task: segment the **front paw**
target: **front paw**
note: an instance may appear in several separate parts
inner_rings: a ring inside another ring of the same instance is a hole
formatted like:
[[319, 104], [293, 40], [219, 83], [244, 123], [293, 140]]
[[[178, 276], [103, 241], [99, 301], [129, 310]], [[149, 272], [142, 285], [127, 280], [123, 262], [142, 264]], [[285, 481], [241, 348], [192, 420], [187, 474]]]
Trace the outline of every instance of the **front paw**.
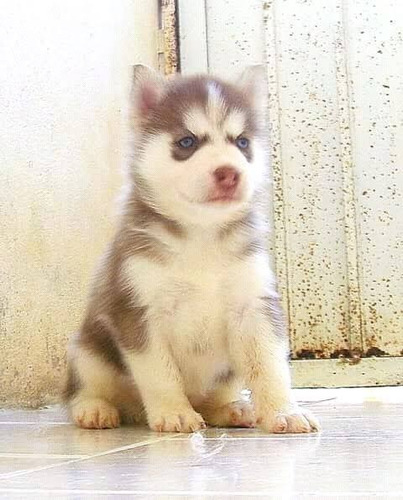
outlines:
[[304, 409], [296, 408], [289, 412], [276, 412], [268, 411], [265, 415], [258, 417], [257, 422], [260, 427], [267, 432], [272, 433], [279, 433], [283, 434], [290, 433], [311, 433], [320, 431], [320, 425], [317, 419], [313, 415], [312, 413]]
[[159, 432], [174, 432], [191, 433], [207, 427], [201, 415], [192, 410], [184, 409], [186, 410], [173, 411], [171, 410], [158, 412], [160, 414], [149, 414], [148, 419], [149, 426], [151, 430]]
[[119, 427], [120, 423], [119, 413], [117, 409], [108, 402], [106, 400], [91, 398], [86, 399], [82, 398], [73, 405], [71, 409], [72, 418], [76, 425], [82, 428], [89, 429], [109, 429]]

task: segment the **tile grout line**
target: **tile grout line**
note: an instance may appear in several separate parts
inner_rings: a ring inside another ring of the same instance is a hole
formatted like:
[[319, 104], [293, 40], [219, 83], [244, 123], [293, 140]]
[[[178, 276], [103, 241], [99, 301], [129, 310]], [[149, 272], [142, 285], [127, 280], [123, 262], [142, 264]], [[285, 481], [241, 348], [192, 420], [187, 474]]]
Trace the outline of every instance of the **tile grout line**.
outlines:
[[0, 487], [2, 480], [16, 477], [29, 474], [40, 471], [47, 470], [62, 466], [67, 465], [105, 456], [111, 455], [119, 452], [137, 448], [151, 444], [159, 442], [172, 440], [183, 434], [179, 434], [174, 436], [160, 437], [159, 438], [142, 441], [133, 444], [111, 449], [104, 452], [97, 453], [93, 455], [89, 455], [84, 457], [65, 461], [59, 463], [27, 469], [21, 470], [16, 472], [6, 473], [0, 474]]

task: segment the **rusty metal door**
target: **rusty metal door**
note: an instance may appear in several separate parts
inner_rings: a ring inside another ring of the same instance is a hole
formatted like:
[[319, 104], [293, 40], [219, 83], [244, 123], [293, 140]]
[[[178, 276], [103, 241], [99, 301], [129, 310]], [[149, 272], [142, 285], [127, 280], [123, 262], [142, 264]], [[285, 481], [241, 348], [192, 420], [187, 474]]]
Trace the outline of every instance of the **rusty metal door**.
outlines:
[[246, 64], [263, 62], [267, 66], [268, 86], [269, 136], [273, 174], [271, 213], [274, 229], [271, 245], [290, 330], [295, 384], [299, 386], [347, 386], [403, 383], [403, 282], [402, 263], [403, 233], [402, 202], [403, 180], [403, 7], [399, 0], [281, 0], [240, 2], [236, 0], [178, 0], [178, 10], [181, 72], [188, 73], [207, 71], [226, 77], [238, 74]]

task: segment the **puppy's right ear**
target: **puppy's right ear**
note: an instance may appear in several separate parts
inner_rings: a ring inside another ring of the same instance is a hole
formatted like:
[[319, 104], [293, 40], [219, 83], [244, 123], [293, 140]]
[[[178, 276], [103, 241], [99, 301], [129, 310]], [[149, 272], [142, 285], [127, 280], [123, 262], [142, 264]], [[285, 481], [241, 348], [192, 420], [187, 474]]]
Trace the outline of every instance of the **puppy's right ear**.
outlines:
[[164, 78], [156, 71], [149, 67], [140, 64], [132, 67], [132, 78], [131, 95], [130, 97], [133, 116], [136, 121], [142, 121], [147, 118], [152, 111], [156, 108], [164, 92], [165, 82]]

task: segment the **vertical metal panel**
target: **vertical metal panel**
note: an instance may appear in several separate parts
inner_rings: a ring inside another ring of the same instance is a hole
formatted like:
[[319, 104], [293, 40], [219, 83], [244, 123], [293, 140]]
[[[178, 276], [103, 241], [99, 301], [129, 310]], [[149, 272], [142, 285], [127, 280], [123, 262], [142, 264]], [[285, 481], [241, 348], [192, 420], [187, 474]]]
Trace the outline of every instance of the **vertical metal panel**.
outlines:
[[276, 210], [276, 231], [284, 227], [285, 235], [277, 254], [286, 253], [287, 280], [282, 286], [287, 289], [290, 329], [294, 356], [301, 357], [307, 355], [329, 357], [333, 352], [349, 348], [349, 311], [344, 211], [342, 151], [340, 140], [339, 115], [341, 98], [345, 100], [347, 96], [340, 96], [336, 78], [337, 70], [335, 55], [337, 35], [337, 23], [341, 15], [340, 6], [337, 2], [325, 3], [320, 0], [301, 2], [285, 0], [277, 3], [266, 4], [268, 41], [267, 53], [271, 72], [275, 73], [276, 87], [271, 89], [277, 96], [278, 104], [269, 111], [270, 119], [278, 122], [278, 142], [273, 164], [276, 171], [275, 180], [281, 183], [282, 200], [275, 196]]
[[272, 183], [270, 187], [270, 197], [271, 205], [270, 218], [272, 225], [272, 232], [270, 236], [269, 246], [279, 285], [283, 307], [287, 320], [290, 325], [289, 308], [288, 271], [287, 246], [285, 220], [284, 188], [282, 166], [282, 142], [280, 116], [281, 115], [280, 106], [279, 77], [277, 69], [277, 49], [276, 42], [275, 11], [273, 2], [264, 2], [264, 19], [266, 50], [265, 52], [267, 69], [269, 121], [268, 119], [270, 147], [270, 163], [272, 175]]
[[346, 247], [347, 279], [348, 295], [348, 318], [350, 358], [354, 360], [362, 354], [363, 343], [362, 336], [362, 320], [359, 276], [358, 255], [357, 214], [356, 204], [355, 167], [352, 154], [352, 129], [350, 101], [350, 92], [347, 53], [347, 30], [345, 4], [342, 0], [338, 6], [340, 14], [335, 22], [335, 50], [336, 80], [339, 102], [339, 133], [343, 186], [344, 216], [344, 224]]
[[354, 125], [353, 148], [357, 190], [358, 220], [360, 231], [359, 247], [363, 320], [364, 350], [378, 348], [391, 355], [403, 355], [403, 218], [402, 214], [403, 188], [403, 4], [397, 0], [374, 1], [356, 0], [347, 3], [346, 13], [348, 29], [348, 52], [351, 87], [351, 109]]

